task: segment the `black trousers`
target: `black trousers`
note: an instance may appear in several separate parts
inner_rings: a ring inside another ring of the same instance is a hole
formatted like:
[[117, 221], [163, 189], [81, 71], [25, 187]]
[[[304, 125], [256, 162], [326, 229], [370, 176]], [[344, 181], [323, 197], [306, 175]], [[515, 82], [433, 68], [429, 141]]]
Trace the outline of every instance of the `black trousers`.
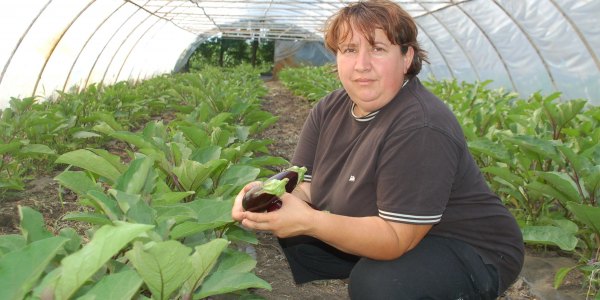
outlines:
[[316, 280], [349, 278], [349, 294], [352, 299], [496, 299], [498, 295], [498, 276], [494, 266], [486, 264], [470, 245], [457, 240], [434, 236], [427, 236], [413, 249], [397, 259], [385, 261], [362, 258], [342, 252], [314, 238], [302, 236], [278, 240], [287, 258], [294, 280], [299, 284]]

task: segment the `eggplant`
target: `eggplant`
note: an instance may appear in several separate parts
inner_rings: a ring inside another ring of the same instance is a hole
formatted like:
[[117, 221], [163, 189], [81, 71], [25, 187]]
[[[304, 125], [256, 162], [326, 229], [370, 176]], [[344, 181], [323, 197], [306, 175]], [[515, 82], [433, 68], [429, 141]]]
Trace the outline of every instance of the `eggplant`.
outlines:
[[242, 201], [242, 205], [245, 210], [253, 212], [272, 211], [279, 209], [282, 205], [282, 201], [279, 197], [286, 192], [291, 193], [295, 188], [303, 179], [304, 174], [306, 171], [306, 167], [296, 167], [294, 166], [272, 176], [262, 183], [259, 184], [250, 189], [244, 196]]

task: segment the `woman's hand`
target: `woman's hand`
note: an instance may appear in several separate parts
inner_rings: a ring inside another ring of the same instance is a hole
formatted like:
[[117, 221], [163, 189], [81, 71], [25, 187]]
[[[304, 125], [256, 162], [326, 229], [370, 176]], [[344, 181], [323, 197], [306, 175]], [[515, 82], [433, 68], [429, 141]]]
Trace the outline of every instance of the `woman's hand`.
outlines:
[[233, 205], [231, 213], [232, 217], [235, 221], [242, 221], [244, 217], [244, 214], [245, 210], [243, 209], [242, 202], [244, 195], [252, 188], [257, 185], [259, 185], [262, 183], [259, 181], [255, 181], [249, 183], [243, 187], [236, 197]]
[[311, 225], [314, 214], [318, 211], [310, 207], [306, 202], [291, 194], [286, 193], [280, 197], [282, 201], [282, 207], [278, 210], [266, 213], [256, 213], [244, 211], [241, 216], [241, 221], [243, 226], [250, 229], [259, 230], [271, 231], [277, 236], [281, 238], [305, 234]]

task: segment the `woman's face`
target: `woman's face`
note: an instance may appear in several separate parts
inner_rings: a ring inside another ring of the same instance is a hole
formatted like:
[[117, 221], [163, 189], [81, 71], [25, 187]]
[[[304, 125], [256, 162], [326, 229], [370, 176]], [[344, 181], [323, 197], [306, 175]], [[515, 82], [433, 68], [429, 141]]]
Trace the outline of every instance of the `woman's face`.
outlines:
[[357, 107], [354, 113], [360, 116], [377, 110], [388, 104], [401, 88], [407, 71], [410, 65], [414, 51], [411, 47], [403, 56], [399, 45], [393, 45], [388, 39], [383, 30], [376, 29], [374, 37], [375, 44], [372, 46], [364, 36], [353, 28], [348, 38], [340, 43], [339, 49], [336, 57], [338, 74], [342, 84]]

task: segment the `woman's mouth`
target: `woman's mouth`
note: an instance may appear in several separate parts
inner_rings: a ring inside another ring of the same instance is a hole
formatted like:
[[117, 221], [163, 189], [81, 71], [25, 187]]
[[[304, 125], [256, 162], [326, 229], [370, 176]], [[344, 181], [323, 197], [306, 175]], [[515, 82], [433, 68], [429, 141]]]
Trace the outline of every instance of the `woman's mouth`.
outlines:
[[357, 78], [359, 79], [355, 79], [354, 82], [360, 85], [366, 85], [372, 83], [374, 80], [366, 78]]

